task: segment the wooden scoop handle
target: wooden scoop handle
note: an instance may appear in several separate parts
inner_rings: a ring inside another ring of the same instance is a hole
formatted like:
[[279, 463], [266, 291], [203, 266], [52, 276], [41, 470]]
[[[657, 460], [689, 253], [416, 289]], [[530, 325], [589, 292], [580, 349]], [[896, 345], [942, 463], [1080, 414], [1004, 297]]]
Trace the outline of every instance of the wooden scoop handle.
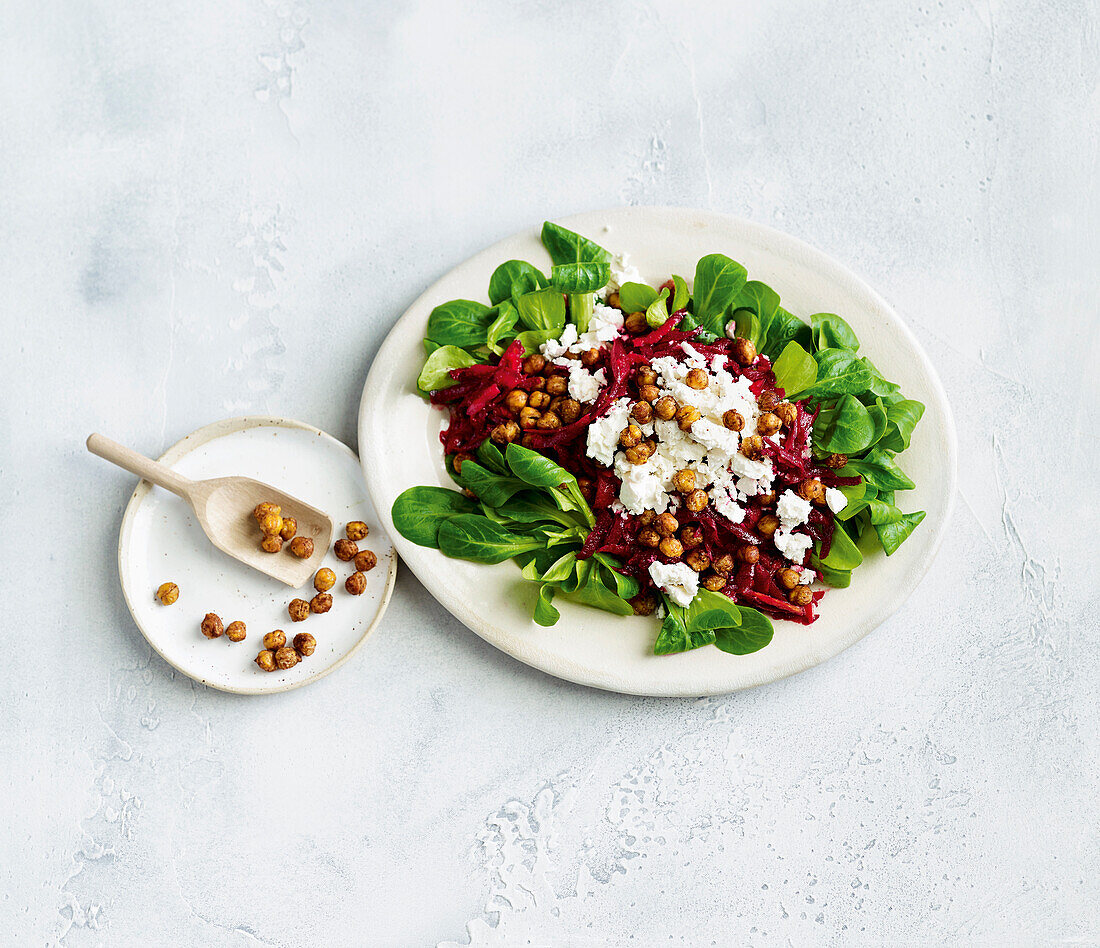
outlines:
[[190, 490], [195, 485], [193, 481], [177, 473], [167, 466], [144, 456], [98, 433], [93, 433], [88, 438], [86, 444], [90, 452], [152, 483], [162, 487], [186, 499], [190, 499]]

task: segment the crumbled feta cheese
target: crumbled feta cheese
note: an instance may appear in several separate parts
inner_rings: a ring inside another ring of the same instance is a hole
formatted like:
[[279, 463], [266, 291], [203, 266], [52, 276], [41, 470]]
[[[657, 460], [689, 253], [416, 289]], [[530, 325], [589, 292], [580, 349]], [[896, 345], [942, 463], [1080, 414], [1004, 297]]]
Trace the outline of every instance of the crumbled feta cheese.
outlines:
[[570, 363], [568, 386], [568, 393], [571, 398], [583, 403], [594, 402], [598, 395], [601, 387], [600, 382], [596, 376], [578, 362], [574, 361]]
[[831, 511], [836, 514], [843, 510], [847, 505], [847, 498], [841, 490], [831, 487], [827, 487], [825, 493], [826, 501]]
[[571, 352], [582, 352], [592, 348], [599, 348], [604, 344], [611, 342], [618, 337], [621, 331], [625, 317], [621, 311], [596, 302], [589, 324], [588, 330], [580, 336], [571, 346]]
[[549, 340], [540, 346], [540, 352], [547, 358], [553, 360], [562, 357], [577, 342], [578, 336], [576, 325], [570, 322], [565, 325], [559, 340]]
[[798, 584], [803, 585], [809, 585], [815, 580], [816, 576], [815, 572], [812, 570], [804, 568], [798, 574]]
[[803, 499], [791, 490], [786, 490], [780, 497], [777, 504], [777, 513], [783, 527], [789, 530], [806, 522], [810, 515], [812, 508], [810, 501]]
[[595, 420], [589, 427], [587, 437], [587, 455], [605, 466], [612, 466], [620, 434], [627, 425], [632, 403], [629, 398], [625, 397], [616, 401], [611, 407], [607, 414]]
[[744, 520], [745, 509], [736, 502], [725, 489], [717, 489], [710, 493], [713, 506], [716, 512], [734, 524], [739, 524]]
[[726, 325], [725, 336], [731, 340], [737, 337], [736, 328], [736, 320], [730, 320]]
[[794, 533], [782, 527], [774, 535], [773, 540], [776, 547], [789, 561], [800, 565], [807, 551], [812, 545], [812, 538], [804, 534]]
[[677, 604], [683, 607], [688, 607], [699, 590], [699, 574], [683, 563], [665, 564], [655, 560], [649, 567], [650, 576], [655, 584]]
[[739, 447], [739, 438], [737, 433], [709, 420], [701, 418], [693, 424], [690, 434], [695, 440], [712, 452], [716, 451], [725, 456], [731, 456], [737, 452]]
[[641, 282], [641, 273], [629, 261], [628, 253], [614, 255], [610, 264], [610, 281], [607, 287], [611, 290], [618, 290], [624, 284], [628, 282]]

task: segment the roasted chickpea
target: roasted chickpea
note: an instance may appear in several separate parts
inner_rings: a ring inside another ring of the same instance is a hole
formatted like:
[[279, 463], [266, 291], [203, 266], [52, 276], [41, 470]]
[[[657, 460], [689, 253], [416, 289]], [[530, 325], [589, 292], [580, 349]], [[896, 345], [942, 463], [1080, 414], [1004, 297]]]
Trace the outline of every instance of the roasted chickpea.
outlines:
[[292, 540], [297, 534], [297, 522], [295, 518], [288, 517], [283, 519], [283, 524], [279, 534], [284, 541]]
[[314, 588], [319, 592], [326, 592], [332, 588], [336, 581], [336, 574], [332, 569], [325, 567], [317, 571], [314, 580]]
[[771, 506], [776, 504], [778, 495], [773, 489], [756, 495], [756, 499], [761, 506]]
[[557, 410], [557, 414], [561, 417], [563, 423], [569, 424], [577, 420], [582, 415], [582, 407], [580, 402], [575, 399], [569, 398], [564, 398]]
[[745, 422], [743, 416], [735, 410], [731, 409], [724, 412], [723, 417], [723, 423], [726, 428], [733, 431], [741, 431], [744, 427]]
[[518, 414], [519, 411], [528, 404], [528, 393], [522, 389], [513, 389], [506, 394], [504, 401], [505, 407], [514, 414]]
[[160, 585], [156, 592], [156, 598], [164, 605], [170, 605], [175, 603], [179, 597], [179, 588], [177, 584], [171, 582], [167, 582]]
[[533, 387], [530, 391], [545, 391], [547, 380], [543, 375], [533, 376], [532, 383]]
[[616, 309], [620, 308], [620, 296], [618, 292], [614, 291], [607, 296], [606, 305]]
[[757, 546], [749, 544], [744, 544], [738, 547], [736, 554], [739, 561], [750, 565], [758, 563], [760, 559], [760, 552]]
[[693, 406], [689, 405], [681, 405], [676, 414], [676, 418], [678, 425], [682, 431], [690, 431], [692, 425], [701, 418], [701, 412]]
[[738, 336], [733, 342], [731, 350], [734, 359], [742, 366], [747, 366], [751, 364], [757, 356], [757, 351], [755, 345], [749, 340]]
[[225, 632], [226, 637], [231, 641], [235, 643], [245, 640], [247, 632], [245, 623], [238, 620], [232, 622], [226, 627]]
[[288, 604], [288, 612], [291, 619], [295, 622], [303, 621], [310, 616], [310, 606], [308, 602], [299, 598], [295, 598]]
[[453, 457], [453, 466], [456, 473], [461, 473], [462, 465], [467, 461], [472, 461], [473, 457], [469, 454], [464, 452], [457, 452]]
[[654, 412], [653, 407], [649, 402], [643, 400], [639, 400], [632, 405], [631, 413], [631, 417], [640, 424], [644, 424], [648, 423], [652, 420]]
[[702, 529], [696, 524], [690, 524], [684, 526], [680, 531], [680, 540], [685, 549], [692, 549], [702, 544], [703, 540], [703, 536]]
[[637, 536], [637, 541], [643, 545], [651, 547], [657, 547], [661, 540], [661, 536], [653, 529], [649, 527], [643, 527], [639, 532]]
[[671, 558], [679, 558], [683, 553], [683, 547], [680, 541], [674, 536], [669, 536], [661, 540], [659, 544], [659, 551], [664, 555]]
[[648, 384], [655, 384], [658, 378], [657, 373], [650, 365], [641, 365], [635, 371], [634, 376], [635, 380], [639, 385]]
[[789, 568], [785, 568], [778, 571], [775, 575], [776, 582], [781, 587], [787, 590], [793, 589], [799, 585], [799, 574], [794, 570]]
[[552, 395], [545, 391], [532, 391], [529, 396], [527, 405], [531, 408], [537, 409], [541, 412], [548, 407], [552, 399]]
[[639, 398], [650, 403], [654, 403], [660, 396], [660, 389], [655, 384], [646, 384], [639, 386]]
[[679, 409], [679, 405], [675, 398], [671, 395], [667, 395], [659, 398], [654, 406], [654, 411], [658, 418], [665, 420], [670, 420], [676, 416]]
[[309, 606], [311, 611], [315, 614], [322, 614], [327, 613], [332, 607], [333, 599], [330, 593], [319, 593], [310, 600]]
[[562, 422], [560, 416], [551, 411], [545, 411], [539, 418], [536, 424], [536, 428], [540, 430], [555, 430], [561, 427]]
[[620, 434], [618, 441], [621, 446], [625, 448], [629, 448], [637, 446], [642, 440], [643, 436], [639, 427], [630, 423]]
[[265, 649], [258, 653], [255, 660], [256, 664], [265, 672], [271, 672], [276, 669], [275, 658], [273, 651]]
[[338, 559], [344, 562], [350, 562], [359, 551], [357, 543], [353, 541], [345, 539], [338, 539], [334, 545], [334, 552]]
[[537, 408], [525, 407], [519, 411], [519, 424], [524, 429], [531, 429], [536, 427], [540, 414]]
[[644, 509], [642, 513], [638, 517], [639, 522], [645, 525], [651, 525], [656, 520], [657, 514], [651, 509]]
[[841, 453], [834, 453], [827, 456], [823, 462], [825, 466], [831, 469], [839, 469], [844, 467], [848, 462], [848, 456]]
[[520, 426], [515, 421], [508, 421], [494, 427], [491, 432], [490, 437], [493, 442], [499, 444], [508, 444], [517, 440], [521, 434]]
[[778, 516], [767, 514], [760, 517], [756, 524], [756, 528], [759, 533], [766, 537], [772, 537], [780, 526], [780, 521]]
[[813, 599], [813, 594], [808, 586], [799, 585], [789, 591], [788, 598], [793, 605], [803, 607], [810, 604]]
[[520, 441], [521, 446], [530, 449], [537, 449], [538, 445], [537, 439], [529, 434], [524, 434]]
[[599, 348], [590, 348], [581, 354], [581, 362], [583, 366], [590, 368], [600, 361], [601, 355]]
[[638, 465], [644, 464], [648, 461], [650, 456], [646, 448], [641, 445], [628, 447], [624, 453], [626, 458], [630, 463]]
[[362, 594], [366, 589], [367, 583], [365, 575], [359, 571], [355, 571], [349, 576], [345, 582], [345, 588], [348, 593], [357, 596]]
[[568, 390], [568, 380], [566, 376], [562, 375], [555, 375], [548, 378], [546, 384], [546, 393], [552, 396], [566, 395]]
[[688, 493], [694, 489], [696, 480], [695, 472], [689, 469], [683, 469], [675, 473], [673, 477], [673, 485], [675, 489], [683, 493]]
[[594, 502], [595, 494], [595, 486], [592, 480], [586, 477], [581, 476], [577, 478], [578, 486], [582, 495], [590, 504]]
[[346, 536], [349, 540], [358, 541], [367, 537], [369, 533], [369, 527], [364, 521], [351, 521], [346, 524], [345, 529]]
[[708, 496], [704, 490], [700, 489], [696, 489], [688, 493], [685, 499], [685, 505], [690, 512], [697, 513], [705, 509], [708, 503]]
[[640, 444], [639, 447], [645, 451], [648, 457], [652, 457], [656, 452], [657, 448], [655, 440], [648, 439]]
[[757, 429], [758, 433], [765, 436], [772, 435], [779, 431], [782, 425], [780, 418], [774, 412], [764, 412], [759, 417], [757, 423]]
[[825, 488], [822, 482], [816, 478], [808, 478], [797, 484], [796, 493], [803, 499], [817, 504], [824, 503], [825, 499]]
[[291, 553], [295, 556], [301, 559], [308, 559], [314, 554], [314, 543], [311, 538], [299, 535], [295, 537], [290, 541], [289, 548]]
[[281, 647], [275, 653], [275, 664], [278, 669], [283, 670], [287, 670], [294, 667], [300, 660], [298, 653], [292, 648], [286, 647]]
[[316, 647], [316, 640], [314, 636], [304, 632], [296, 634], [293, 640], [293, 648], [301, 657], [307, 657], [314, 654]]
[[717, 573], [712, 573], [705, 575], [701, 582], [702, 586], [710, 591], [719, 592], [724, 588], [727, 582], [727, 578]]
[[280, 506], [270, 502], [262, 502], [254, 508], [253, 515], [258, 522], [262, 520], [265, 515], [272, 514], [277, 516], [281, 515], [281, 510]]
[[223, 634], [224, 630], [223, 622], [217, 614], [211, 613], [207, 613], [202, 621], [200, 625], [200, 630], [205, 637], [212, 639], [219, 637]]
[[775, 413], [779, 418], [781, 422], [784, 426], [791, 427], [796, 423], [798, 415], [798, 410], [797, 406], [789, 402], [783, 402], [774, 409]]
[[733, 557], [728, 553], [724, 553], [712, 562], [712, 569], [719, 573], [725, 575], [733, 571], [735, 565]]
[[522, 364], [523, 371], [527, 374], [537, 374], [543, 371], [547, 365], [547, 359], [541, 353], [535, 353], [526, 357]]
[[353, 562], [356, 570], [364, 573], [373, 569], [377, 564], [377, 556], [372, 550], [361, 550], [355, 557]]
[[624, 321], [624, 327], [627, 332], [637, 335], [647, 332], [649, 328], [645, 312], [636, 312], [628, 315]]
[[760, 409], [765, 412], [772, 411], [779, 406], [780, 400], [777, 392], [773, 389], [768, 389], [763, 391], [757, 399]]
[[700, 549], [693, 549], [686, 553], [684, 557], [684, 561], [690, 568], [696, 572], [702, 572], [710, 566], [710, 558], [704, 550]]
[[260, 543], [261, 549], [268, 553], [278, 553], [282, 548], [284, 542], [281, 536], [278, 535], [270, 536], [264, 536]]
[[697, 390], [705, 389], [708, 386], [709, 380], [707, 373], [703, 370], [699, 368], [692, 368], [687, 373], [685, 377], [685, 383], [690, 387]]
[[679, 528], [679, 523], [674, 514], [666, 512], [659, 515], [656, 520], [656, 529], [659, 534], [664, 537], [670, 537], [674, 535]]
[[280, 535], [283, 525], [283, 520], [280, 515], [272, 513], [267, 513], [260, 519], [259, 524], [261, 532], [266, 536], [273, 536]]
[[740, 448], [740, 452], [746, 457], [752, 459], [759, 458], [762, 454], [764, 446], [763, 439], [760, 435], [753, 435], [743, 439]]
[[275, 630], [264, 635], [263, 640], [264, 648], [274, 652], [286, 645], [286, 638], [285, 633], [281, 630]]
[[656, 598], [651, 592], [645, 591], [628, 600], [632, 607], [635, 615], [644, 616], [650, 616], [655, 612], [657, 604]]

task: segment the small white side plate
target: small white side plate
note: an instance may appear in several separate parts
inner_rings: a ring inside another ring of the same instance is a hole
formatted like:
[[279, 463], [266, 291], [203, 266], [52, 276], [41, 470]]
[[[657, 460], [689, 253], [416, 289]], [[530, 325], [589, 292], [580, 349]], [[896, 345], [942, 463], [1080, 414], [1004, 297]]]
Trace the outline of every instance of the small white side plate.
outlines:
[[[320, 430], [296, 421], [264, 417], [244, 417], [217, 422], [195, 431], [169, 449], [159, 460], [192, 479], [239, 474], [265, 481], [329, 513], [342, 537], [344, 523], [359, 519], [369, 524], [369, 536], [358, 545], [377, 554], [377, 566], [367, 574], [367, 591], [358, 598], [347, 593], [342, 584], [355, 568], [329, 551], [323, 563], [337, 572], [331, 611], [292, 623], [286, 608], [293, 598], [312, 599], [312, 581], [297, 592], [215, 549], [206, 538], [186, 503], [171, 493], [141, 481], [133, 493], [122, 522], [118, 558], [123, 593], [133, 618], [152, 647], [173, 667], [197, 681], [217, 689], [242, 694], [262, 694], [289, 690], [316, 681], [344, 663], [376, 627], [387, 605], [396, 577], [396, 555], [367, 495], [357, 457], [346, 446]], [[264, 672], [253, 662], [266, 632], [283, 629], [289, 642], [297, 632], [310, 632], [317, 640], [316, 652], [288, 671]], [[236, 644], [223, 637], [208, 641], [199, 630], [206, 612], [216, 612], [226, 625], [237, 619], [246, 623], [247, 639]], [[163, 582], [174, 582], [181, 588], [178, 602], [161, 606], [154, 593]]]
[[926, 510], [926, 519], [892, 557], [874, 552], [855, 573], [850, 588], [830, 590], [820, 604], [820, 619], [810, 627], [778, 620], [773, 642], [757, 653], [736, 657], [707, 646], [684, 654], [656, 657], [651, 650], [660, 623], [654, 618], [620, 617], [558, 599], [562, 619], [552, 628], [537, 627], [531, 619], [535, 585], [524, 582], [512, 561], [493, 566], [446, 558], [437, 551], [416, 546], [392, 531], [391, 506], [401, 490], [420, 483], [454, 487], [445, 472], [438, 435], [443, 416], [415, 393], [415, 382], [424, 361], [423, 336], [431, 308], [452, 298], [485, 299], [492, 270], [508, 259], [525, 259], [549, 273], [549, 261], [535, 226], [498, 243], [450, 271], [416, 300], [391, 331], [376, 356], [364, 388], [359, 415], [359, 441], [368, 489], [405, 563], [443, 606], [481, 637], [517, 659], [561, 678], [608, 690], [652, 696], [696, 696], [720, 694], [767, 683], [810, 668], [841, 652], [889, 617], [912, 592], [931, 564], [950, 518], [956, 483], [956, 434], [946, 395], [931, 363], [911, 331], [885, 301], [845, 267], [800, 240], [767, 227], [712, 212], [678, 208], [626, 207], [577, 215], [559, 222], [617, 253], [627, 252], [644, 279], [655, 285], [675, 272], [691, 279], [700, 256], [721, 251], [746, 266], [751, 278], [771, 284], [791, 311], [805, 318], [820, 311], [841, 314], [858, 333], [863, 353], [910, 398], [922, 400], [927, 409], [899, 463], [918, 485], [897, 498], [905, 511]]

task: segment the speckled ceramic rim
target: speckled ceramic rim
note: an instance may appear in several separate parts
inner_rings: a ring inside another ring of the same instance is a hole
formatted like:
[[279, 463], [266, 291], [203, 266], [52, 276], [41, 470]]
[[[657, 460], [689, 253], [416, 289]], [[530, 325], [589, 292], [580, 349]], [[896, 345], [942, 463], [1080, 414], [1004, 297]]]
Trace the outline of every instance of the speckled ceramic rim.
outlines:
[[[702, 670], [694, 677], [679, 674], [680, 681], [665, 680], [665, 671], [644, 673], [634, 659], [621, 657], [622, 668], [615, 667], [616, 659], [578, 660], [561, 648], [549, 648], [532, 622], [524, 628], [510, 628], [480, 605], [488, 597], [481, 589], [467, 589], [448, 572], [449, 561], [435, 550], [413, 545], [394, 530], [389, 508], [397, 492], [387, 482], [394, 474], [389, 457], [374, 445], [392, 445], [395, 433], [384, 426], [394, 398], [411, 394], [416, 372], [408, 363], [418, 343], [432, 305], [457, 296], [482, 298], [491, 268], [507, 259], [535, 251], [537, 226], [504, 239], [461, 264], [426, 290], [396, 323], [377, 354], [365, 384], [359, 414], [360, 455], [373, 505], [400, 555], [428, 591], [460, 621], [491, 644], [528, 665], [572, 682], [623, 693], [663, 697], [694, 697], [724, 694], [780, 680], [818, 665], [854, 644], [892, 615], [912, 593], [927, 572], [939, 548], [954, 507], [957, 476], [957, 438], [953, 418], [942, 383], [912, 331], [879, 295], [843, 265], [803, 241], [766, 226], [714, 212], [672, 207], [622, 207], [559, 218], [559, 223], [600, 241], [601, 228], [609, 224], [612, 231], [658, 229], [714, 234], [712, 253], [736, 242], [763, 252], [852, 297], [856, 308], [881, 326], [884, 337], [901, 341], [926, 391], [918, 394], [926, 400], [925, 424], [935, 427], [936, 478], [925, 484], [938, 501], [922, 525], [931, 532], [921, 554], [909, 543], [890, 559], [905, 565], [903, 574], [887, 588], [859, 590], [873, 601], [841, 628], [792, 656], [767, 658], [769, 649], [743, 659], [759, 658], [757, 665], [720, 652], [721, 673]], [[483, 569], [477, 580], [487, 586], [505, 582], [501, 571], [515, 569], [511, 562]], [[672, 663], [710, 650], [700, 650], [655, 660]], [[568, 626], [565, 609], [576, 608], [565, 602], [560, 625]], [[782, 295], [792, 287], [775, 282]], [[606, 616], [607, 623], [632, 621]], [[881, 366], [890, 377], [890, 364]]]
[[[342, 666], [358, 651], [380, 622], [385, 612], [394, 587], [397, 570], [397, 557], [391, 557], [385, 587], [375, 615], [357, 642], [341, 657], [329, 665], [300, 680], [269, 687], [259, 686], [253, 689], [232, 688], [214, 684], [196, 676], [173, 661], [159, 649], [153, 636], [148, 633], [139, 619], [123, 579], [129, 570], [127, 559], [134, 518], [143, 499], [155, 486], [142, 479], [133, 491], [122, 520], [117, 554], [120, 584], [128, 608], [135, 623], [148, 643], [162, 659], [182, 674], [212, 689], [243, 695], [273, 694], [297, 689], [320, 680]], [[356, 455], [344, 444], [330, 435], [306, 423], [272, 416], [244, 416], [214, 422], [192, 432], [169, 448], [158, 460], [172, 466], [196, 448], [218, 438], [244, 430], [261, 427], [277, 427], [302, 430], [318, 436], [356, 460]]]

